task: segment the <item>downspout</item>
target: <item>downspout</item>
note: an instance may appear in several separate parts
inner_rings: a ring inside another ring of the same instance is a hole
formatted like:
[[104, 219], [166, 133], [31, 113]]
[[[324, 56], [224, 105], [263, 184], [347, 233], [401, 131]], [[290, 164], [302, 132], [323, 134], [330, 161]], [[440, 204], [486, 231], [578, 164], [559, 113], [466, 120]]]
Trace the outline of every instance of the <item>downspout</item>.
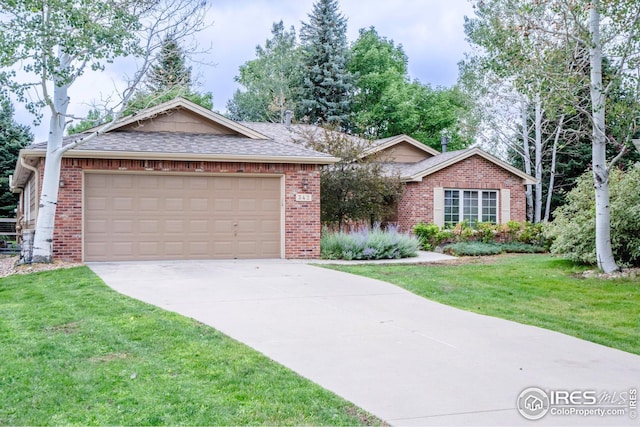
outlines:
[[18, 207], [16, 210], [16, 242], [20, 243], [22, 236], [22, 221], [23, 215], [22, 215], [24, 203], [24, 189], [14, 186], [13, 181], [13, 175], [9, 175], [9, 188], [12, 193], [18, 193], [19, 195]]
[[[27, 164], [24, 159], [24, 157], [20, 157], [20, 162], [21, 166], [34, 173], [35, 175], [35, 196], [37, 201], [39, 198], [39, 180], [40, 178], [38, 169], [32, 166]], [[34, 218], [37, 218], [38, 216], [39, 203], [36, 203], [35, 206]], [[25, 201], [29, 203], [31, 202], [29, 201]]]

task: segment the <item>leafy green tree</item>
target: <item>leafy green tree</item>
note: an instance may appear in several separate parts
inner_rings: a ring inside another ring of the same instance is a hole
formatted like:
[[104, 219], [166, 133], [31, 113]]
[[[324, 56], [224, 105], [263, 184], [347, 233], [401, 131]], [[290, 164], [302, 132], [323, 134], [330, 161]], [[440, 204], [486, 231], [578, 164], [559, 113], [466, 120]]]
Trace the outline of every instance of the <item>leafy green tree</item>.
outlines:
[[394, 100], [392, 94], [407, 83], [407, 67], [408, 59], [401, 45], [396, 47], [392, 40], [379, 36], [375, 28], [360, 29], [359, 36], [351, 48], [349, 70], [355, 78], [354, 80], [355, 92], [352, 105], [354, 116], [353, 120], [355, 125], [361, 133], [376, 138], [381, 138], [388, 136], [390, 124], [389, 113], [396, 110], [399, 106], [390, 102]]
[[19, 152], [23, 148], [31, 142], [33, 137], [28, 126], [19, 124], [14, 121], [14, 108], [9, 98], [3, 95], [0, 99], [0, 171], [2, 171], [2, 175], [0, 175], [0, 217], [8, 218], [15, 217], [14, 211], [17, 205], [18, 196], [10, 191], [9, 186], [9, 177], [14, 171]]
[[[537, 178], [541, 173], [540, 150], [540, 113], [545, 105], [559, 106], [577, 109], [589, 119], [576, 131], [591, 142], [591, 164], [596, 212], [595, 243], [598, 267], [608, 273], [618, 268], [611, 249], [609, 173], [620, 159], [637, 130], [638, 104], [637, 100], [638, 74], [628, 70], [636, 70], [640, 59], [640, 19], [640, 4], [635, 0], [551, 0], [542, 2], [525, 0], [484, 0], [477, 3], [476, 13], [481, 19], [477, 22], [482, 30], [475, 33], [482, 36], [486, 28], [491, 36], [482, 47], [491, 51], [486, 65], [496, 63], [507, 66], [497, 68], [506, 71], [504, 77], [513, 79], [518, 89], [524, 89], [536, 106], [536, 146], [535, 165]], [[622, 79], [632, 100], [621, 110], [612, 109], [608, 101], [616, 84], [607, 84], [602, 77], [606, 57], [610, 60], [616, 76]], [[621, 148], [616, 156], [609, 160], [607, 156], [607, 148], [610, 144]], [[615, 121], [607, 119], [609, 112], [614, 112]], [[538, 203], [535, 216], [539, 218]]]
[[[158, 41], [165, 33], [173, 34], [176, 39], [191, 35], [201, 27], [204, 14], [204, 3], [187, 0], [114, 0], [107, 2], [96, 2], [92, 0], [47, 0], [0, 1], [0, 62], [1, 67], [20, 67], [25, 82], [16, 80], [15, 70], [1, 72], [0, 80], [13, 90], [32, 112], [41, 115], [41, 109], [47, 107], [50, 113], [49, 134], [33, 247], [32, 262], [51, 262], [53, 258], [53, 240], [62, 156], [68, 151], [109, 130], [139, 86], [159, 46]], [[118, 57], [136, 56], [142, 65], [136, 72], [123, 92], [120, 107], [115, 110], [112, 121], [89, 134], [85, 134], [63, 146], [63, 139], [68, 119], [69, 90], [87, 70], [101, 71]]]
[[383, 221], [393, 214], [397, 202], [403, 192], [404, 186], [399, 177], [386, 173], [382, 164], [371, 157], [363, 160], [364, 155], [371, 141], [344, 134], [327, 128], [321, 135], [314, 133], [304, 136], [311, 148], [331, 154], [341, 160], [322, 169], [321, 176], [321, 217], [323, 222], [338, 225], [338, 229], [342, 230], [343, 225], [348, 222], [368, 221], [372, 225], [376, 222]]
[[266, 40], [264, 47], [256, 46], [256, 59], [247, 62], [240, 67], [239, 75], [234, 79], [243, 86], [245, 90], [237, 90], [227, 105], [227, 109], [231, 118], [237, 120], [271, 122], [283, 122], [285, 110], [290, 110], [295, 112], [296, 117], [300, 117], [300, 102], [302, 90], [303, 74], [303, 69], [301, 52], [297, 44], [297, 39], [295, 30], [292, 26], [289, 31], [285, 30], [283, 21], [272, 25], [272, 38]]
[[112, 115], [107, 113], [107, 116], [101, 109], [97, 108], [92, 108], [84, 119], [75, 124], [69, 124], [67, 127], [67, 133], [70, 135], [80, 133], [104, 123], [108, 122], [112, 120]]
[[471, 102], [469, 98], [455, 87], [451, 88], [435, 88], [416, 81], [404, 85], [389, 93], [392, 103], [398, 107], [390, 112], [389, 127], [383, 136], [390, 136], [403, 133], [410, 135], [435, 149], [440, 150], [442, 134], [446, 132], [450, 139], [448, 149], [455, 150], [464, 148], [471, 143], [474, 126], [470, 116], [465, 118], [466, 114], [471, 111]]
[[449, 149], [462, 149], [471, 142], [475, 124], [471, 119], [472, 104], [470, 98], [456, 88], [433, 88], [418, 81], [410, 81], [407, 69], [408, 59], [401, 46], [396, 46], [393, 41], [379, 35], [374, 27], [367, 29], [361, 29], [359, 37], [351, 48], [349, 69], [354, 77], [355, 93], [353, 97], [354, 126], [360, 133], [372, 138], [383, 138], [400, 134], [407, 134], [436, 149], [441, 149], [441, 134], [445, 131], [450, 139]]
[[311, 123], [325, 123], [347, 128], [350, 117], [350, 103], [353, 90], [352, 77], [348, 69], [348, 57], [349, 53], [346, 39], [347, 19], [339, 12], [337, 0], [317, 0], [313, 6], [313, 11], [309, 16], [309, 23], [303, 23], [300, 34], [304, 67], [304, 76], [301, 106], [306, 119]]
[[[552, 252], [563, 256], [573, 261], [595, 265], [597, 261], [595, 240], [596, 212], [595, 201], [593, 197], [593, 184], [591, 171], [588, 171], [576, 180], [576, 185], [566, 196], [567, 203], [556, 210], [556, 216], [547, 233], [554, 241], [551, 248]], [[640, 266], [640, 222], [638, 218], [640, 214], [640, 162], [635, 167], [631, 167], [625, 172], [619, 169], [612, 170], [609, 182], [611, 194], [611, 230], [612, 248], [615, 258], [625, 265]]]

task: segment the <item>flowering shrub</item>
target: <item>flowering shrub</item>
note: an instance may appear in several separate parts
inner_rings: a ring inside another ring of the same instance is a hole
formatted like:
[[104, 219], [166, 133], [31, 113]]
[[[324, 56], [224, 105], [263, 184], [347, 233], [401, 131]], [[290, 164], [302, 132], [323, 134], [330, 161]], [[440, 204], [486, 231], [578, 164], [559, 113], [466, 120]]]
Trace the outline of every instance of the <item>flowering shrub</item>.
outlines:
[[417, 256], [417, 252], [420, 246], [419, 240], [413, 236], [398, 232], [396, 227], [389, 227], [383, 231], [379, 226], [372, 229], [363, 229], [359, 231], [347, 233], [343, 232], [329, 232], [324, 229], [321, 241], [321, 257], [325, 259], [366, 260], [405, 258]]

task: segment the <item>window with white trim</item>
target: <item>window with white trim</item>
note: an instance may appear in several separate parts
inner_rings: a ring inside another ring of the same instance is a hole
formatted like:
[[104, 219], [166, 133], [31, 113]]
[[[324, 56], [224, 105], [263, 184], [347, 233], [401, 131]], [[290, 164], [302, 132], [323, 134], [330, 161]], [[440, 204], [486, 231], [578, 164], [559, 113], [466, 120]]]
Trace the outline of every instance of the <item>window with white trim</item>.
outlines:
[[473, 227], [479, 222], [486, 222], [497, 223], [498, 195], [496, 190], [458, 190], [448, 189], [444, 191], [444, 223], [445, 227], [454, 227], [457, 223], [466, 221], [469, 225]]

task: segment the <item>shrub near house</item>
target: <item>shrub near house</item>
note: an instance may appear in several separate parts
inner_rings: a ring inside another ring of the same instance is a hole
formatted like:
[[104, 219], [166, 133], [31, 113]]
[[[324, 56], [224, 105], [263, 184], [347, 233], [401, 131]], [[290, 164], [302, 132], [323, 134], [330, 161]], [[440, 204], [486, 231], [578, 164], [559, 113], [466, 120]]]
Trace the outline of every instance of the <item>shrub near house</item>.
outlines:
[[546, 252], [549, 243], [544, 238], [542, 224], [522, 223], [510, 220], [507, 224], [497, 225], [489, 223], [478, 223], [475, 229], [471, 227], [465, 222], [457, 223], [454, 228], [443, 229], [432, 223], [427, 224], [421, 223], [414, 227], [414, 233], [419, 239], [424, 250], [434, 250], [439, 247], [445, 252], [455, 255], [466, 256], [494, 255], [507, 252], [512, 253], [525, 253]]
[[[573, 261], [589, 264], [596, 264], [595, 235], [595, 202], [593, 196], [593, 181], [591, 172], [587, 172], [578, 179], [576, 187], [567, 194], [567, 203], [554, 212], [555, 219], [547, 233], [549, 237], [555, 239], [551, 249], [552, 253], [559, 254]], [[640, 266], [640, 163], [625, 172], [618, 170], [613, 170], [610, 175], [611, 240], [614, 257], [621, 265], [630, 266]]]
[[390, 227], [385, 230], [376, 227], [371, 230], [365, 229], [355, 232], [330, 232], [325, 229], [321, 239], [321, 256], [325, 259], [363, 260], [394, 259], [412, 257], [417, 256], [417, 252], [420, 246], [420, 242], [416, 237], [398, 232], [396, 228]]

